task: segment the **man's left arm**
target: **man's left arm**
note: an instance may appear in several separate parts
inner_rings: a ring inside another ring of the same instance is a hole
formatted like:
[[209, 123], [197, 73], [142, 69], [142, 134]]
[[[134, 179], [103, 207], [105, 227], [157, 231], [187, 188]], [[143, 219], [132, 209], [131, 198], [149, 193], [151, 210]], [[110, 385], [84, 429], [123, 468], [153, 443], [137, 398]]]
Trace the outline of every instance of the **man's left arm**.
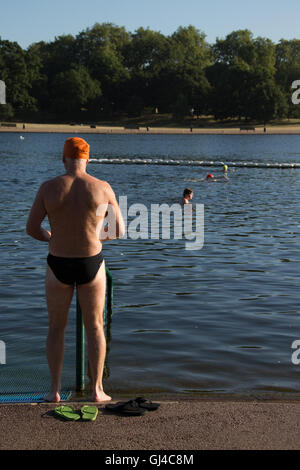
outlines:
[[43, 200], [43, 196], [45, 185], [46, 183], [42, 184], [37, 193], [29, 215], [26, 226], [26, 230], [27, 234], [37, 240], [45, 242], [49, 242], [51, 237], [51, 233], [40, 226], [45, 217], [47, 213], [44, 204]]

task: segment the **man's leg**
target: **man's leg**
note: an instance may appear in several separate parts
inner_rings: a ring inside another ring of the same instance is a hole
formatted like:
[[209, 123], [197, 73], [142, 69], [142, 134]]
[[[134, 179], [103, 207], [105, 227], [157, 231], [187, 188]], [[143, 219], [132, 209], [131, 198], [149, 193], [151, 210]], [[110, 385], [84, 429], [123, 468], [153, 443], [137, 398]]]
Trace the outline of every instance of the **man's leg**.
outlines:
[[50, 393], [45, 398], [47, 401], [60, 402], [60, 386], [61, 376], [64, 354], [64, 339], [66, 324], [67, 326], [68, 313], [74, 290], [74, 286], [64, 284], [57, 280], [57, 279], [47, 264], [46, 279], [46, 297], [49, 316], [49, 327], [47, 341], [47, 356], [51, 377], [51, 386]]
[[96, 276], [91, 282], [77, 286], [77, 292], [78, 298], [81, 308], [88, 341], [88, 353], [89, 361], [93, 382], [93, 400], [99, 402], [107, 401], [112, 398], [104, 393], [102, 381], [105, 357], [106, 355], [106, 340], [104, 331], [103, 314], [105, 301], [106, 279], [105, 262], [103, 261]]

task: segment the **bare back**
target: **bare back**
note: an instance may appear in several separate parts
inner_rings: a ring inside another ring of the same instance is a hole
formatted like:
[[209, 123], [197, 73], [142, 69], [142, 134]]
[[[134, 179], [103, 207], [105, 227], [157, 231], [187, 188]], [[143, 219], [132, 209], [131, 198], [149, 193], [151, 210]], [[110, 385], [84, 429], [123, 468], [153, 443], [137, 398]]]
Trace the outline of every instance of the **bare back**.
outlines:
[[102, 248], [102, 243], [99, 239], [99, 233], [97, 236], [97, 226], [104, 220], [104, 216], [107, 206], [110, 201], [110, 193], [111, 189], [108, 183], [97, 179], [85, 173], [79, 176], [72, 176], [67, 174], [59, 176], [45, 183], [43, 190], [43, 200], [51, 228], [51, 238], [49, 242], [49, 251], [53, 256], [68, 257], [86, 257], [98, 254]]

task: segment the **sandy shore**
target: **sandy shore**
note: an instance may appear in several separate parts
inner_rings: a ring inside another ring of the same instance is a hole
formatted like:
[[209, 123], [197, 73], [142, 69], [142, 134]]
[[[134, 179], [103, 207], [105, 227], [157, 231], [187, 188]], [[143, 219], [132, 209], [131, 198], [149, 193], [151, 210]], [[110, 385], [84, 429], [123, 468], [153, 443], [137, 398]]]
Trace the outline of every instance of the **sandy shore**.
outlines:
[[[300, 402], [290, 401], [225, 401], [179, 400], [177, 401], [162, 401], [159, 410], [137, 417], [126, 417], [109, 413], [99, 404], [99, 413], [95, 422], [68, 422], [57, 419], [53, 414], [55, 404], [4, 404], [0, 405], [0, 449], [29, 450], [97, 450], [217, 450], [244, 449], [275, 450], [300, 449]], [[74, 403], [75, 408], [80, 409], [80, 403]]]
[[57, 133], [78, 134], [98, 133], [99, 134], [186, 134], [191, 135], [198, 134], [235, 135], [264, 135], [277, 134], [281, 135], [300, 134], [300, 126], [277, 126], [267, 127], [267, 132], [264, 133], [264, 127], [257, 127], [255, 131], [242, 131], [238, 128], [220, 128], [216, 129], [212, 128], [192, 128], [192, 132], [190, 128], [162, 128], [148, 127], [148, 131], [146, 127], [141, 127], [138, 129], [130, 129], [122, 127], [112, 127], [98, 126], [95, 128], [85, 125], [74, 125], [76, 126], [66, 125], [36, 124], [26, 124], [23, 130], [23, 124], [17, 124], [17, 127], [0, 127], [0, 132], [15, 132], [23, 134], [32, 132], [36, 133]]

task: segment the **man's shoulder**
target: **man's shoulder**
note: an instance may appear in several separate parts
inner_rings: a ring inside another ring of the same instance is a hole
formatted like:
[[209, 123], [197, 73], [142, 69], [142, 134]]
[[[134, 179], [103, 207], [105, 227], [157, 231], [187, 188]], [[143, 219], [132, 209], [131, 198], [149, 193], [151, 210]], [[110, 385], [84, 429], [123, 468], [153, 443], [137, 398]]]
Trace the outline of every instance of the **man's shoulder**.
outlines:
[[52, 178], [44, 181], [44, 182], [41, 183], [40, 188], [42, 190], [50, 186], [57, 184], [58, 180], [59, 180], [60, 176], [59, 176]]
[[39, 189], [39, 193], [43, 195], [43, 196], [47, 196], [47, 194], [52, 193], [58, 189], [64, 186], [64, 175], [60, 175], [53, 178], [46, 180], [42, 182]]
[[107, 182], [105, 181], [100, 179], [92, 175], [88, 174], [86, 174], [86, 177], [92, 181], [93, 181], [100, 184], [104, 184]]
[[88, 181], [94, 184], [100, 188], [104, 190], [108, 190], [112, 188], [111, 187], [110, 184], [106, 181], [105, 180], [101, 180], [91, 175], [87, 175], [88, 177]]

